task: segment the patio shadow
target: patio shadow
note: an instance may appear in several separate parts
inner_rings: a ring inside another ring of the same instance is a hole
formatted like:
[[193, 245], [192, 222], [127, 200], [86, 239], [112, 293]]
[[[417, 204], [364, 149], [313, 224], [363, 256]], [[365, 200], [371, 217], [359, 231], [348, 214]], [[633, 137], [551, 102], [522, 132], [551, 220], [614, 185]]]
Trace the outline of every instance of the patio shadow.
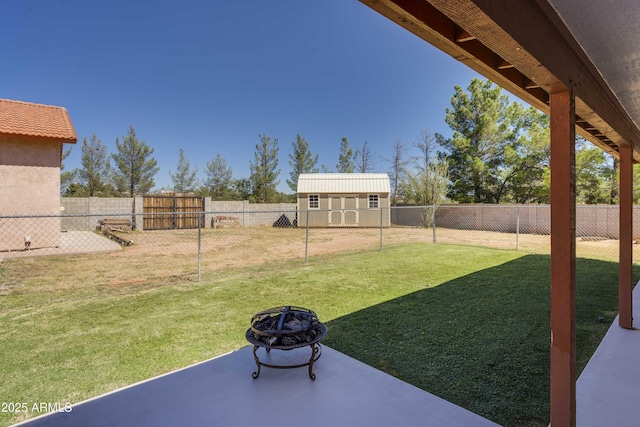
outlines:
[[[323, 342], [335, 349], [502, 425], [548, 425], [549, 401], [549, 358], [550, 334], [549, 319], [550, 257], [542, 255], [528, 255], [516, 260], [435, 286], [425, 282], [425, 289], [348, 315], [329, 322], [329, 333]], [[577, 337], [578, 373], [583, 369], [617, 314], [617, 287], [618, 265], [614, 263], [580, 258], [577, 262]]]

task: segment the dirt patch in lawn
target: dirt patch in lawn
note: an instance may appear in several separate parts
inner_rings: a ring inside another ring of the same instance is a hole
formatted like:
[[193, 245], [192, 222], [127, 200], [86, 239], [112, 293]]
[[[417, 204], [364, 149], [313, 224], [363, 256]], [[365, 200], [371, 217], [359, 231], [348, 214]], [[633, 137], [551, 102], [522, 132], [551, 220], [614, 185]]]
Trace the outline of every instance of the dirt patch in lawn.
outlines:
[[[201, 277], [214, 276], [218, 271], [234, 268], [256, 268], [265, 263], [286, 261], [313, 262], [315, 257], [352, 251], [378, 251], [395, 244], [416, 243], [433, 244], [433, 230], [413, 227], [392, 227], [381, 230], [377, 228], [319, 228], [313, 229], [266, 227], [203, 229], [198, 239], [198, 230], [171, 230], [134, 232], [123, 235], [129, 240], [134, 240], [134, 245], [110, 253], [40, 257], [6, 260], [0, 264], [0, 295], [93, 287], [101, 287], [106, 292], [119, 292], [132, 287], [161, 286], [169, 281], [197, 281], [199, 266]], [[542, 235], [520, 235], [483, 231], [444, 229], [436, 230], [436, 242], [510, 249], [533, 253], [549, 253], [550, 237]], [[577, 256], [616, 261], [618, 254], [618, 242], [614, 240], [597, 241], [577, 241]]]

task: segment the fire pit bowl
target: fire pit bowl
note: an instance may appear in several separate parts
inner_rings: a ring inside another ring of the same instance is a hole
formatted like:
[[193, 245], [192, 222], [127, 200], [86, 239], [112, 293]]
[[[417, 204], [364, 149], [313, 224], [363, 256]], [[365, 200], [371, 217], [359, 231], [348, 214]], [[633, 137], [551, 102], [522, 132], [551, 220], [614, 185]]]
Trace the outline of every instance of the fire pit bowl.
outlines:
[[[254, 359], [258, 370], [251, 375], [255, 380], [260, 374], [261, 366], [284, 369], [308, 366], [310, 379], [315, 380], [315, 375], [312, 370], [314, 363], [321, 357], [321, 348], [319, 341], [327, 334], [327, 327], [319, 321], [316, 314], [312, 311], [305, 308], [290, 306], [281, 306], [268, 309], [255, 314], [251, 320], [251, 326], [246, 332], [246, 339], [254, 346], [253, 351]], [[311, 356], [308, 362], [295, 365], [279, 365], [267, 364], [260, 361], [257, 355], [258, 348], [265, 348], [268, 354], [271, 349], [290, 350], [307, 346], [311, 347]]]

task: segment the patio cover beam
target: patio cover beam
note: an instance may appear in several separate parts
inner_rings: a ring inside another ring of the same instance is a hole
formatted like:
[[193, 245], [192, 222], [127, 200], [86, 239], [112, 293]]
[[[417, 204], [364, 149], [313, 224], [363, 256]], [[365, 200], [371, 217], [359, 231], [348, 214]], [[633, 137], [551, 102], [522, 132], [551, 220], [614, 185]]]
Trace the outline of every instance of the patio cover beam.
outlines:
[[[574, 87], [576, 118], [576, 132], [607, 152], [618, 157], [620, 146], [639, 144], [640, 132], [600, 74], [547, 1], [543, 0], [359, 0], [419, 37], [442, 50], [540, 110], [549, 114], [549, 94], [565, 87]], [[634, 159], [640, 162], [640, 155], [634, 145]]]
[[551, 275], [550, 318], [551, 328], [550, 370], [550, 418], [551, 426], [576, 426], [576, 238], [575, 167], [574, 97], [570, 89], [566, 90], [550, 94], [551, 180]]
[[619, 206], [620, 231], [619, 244], [619, 326], [628, 329], [633, 329], [632, 300], [632, 290], [633, 240], [633, 180], [632, 153], [630, 147], [620, 147], [620, 183]]

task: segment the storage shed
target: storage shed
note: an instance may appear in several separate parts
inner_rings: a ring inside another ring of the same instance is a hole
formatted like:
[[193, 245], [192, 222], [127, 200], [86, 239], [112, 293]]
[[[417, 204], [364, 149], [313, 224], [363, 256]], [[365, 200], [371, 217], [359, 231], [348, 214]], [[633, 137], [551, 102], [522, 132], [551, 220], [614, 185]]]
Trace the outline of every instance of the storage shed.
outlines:
[[61, 107], [37, 104], [11, 100], [0, 99], [0, 183], [0, 251], [6, 251], [59, 246], [61, 237], [60, 228], [60, 174], [61, 156], [64, 143], [76, 143], [77, 137], [68, 115], [67, 110]]
[[388, 227], [390, 223], [389, 209], [390, 205], [390, 181], [388, 175], [383, 173], [317, 173], [315, 174], [300, 174], [297, 187], [298, 197], [298, 226], [306, 227], [308, 222], [309, 227]]

